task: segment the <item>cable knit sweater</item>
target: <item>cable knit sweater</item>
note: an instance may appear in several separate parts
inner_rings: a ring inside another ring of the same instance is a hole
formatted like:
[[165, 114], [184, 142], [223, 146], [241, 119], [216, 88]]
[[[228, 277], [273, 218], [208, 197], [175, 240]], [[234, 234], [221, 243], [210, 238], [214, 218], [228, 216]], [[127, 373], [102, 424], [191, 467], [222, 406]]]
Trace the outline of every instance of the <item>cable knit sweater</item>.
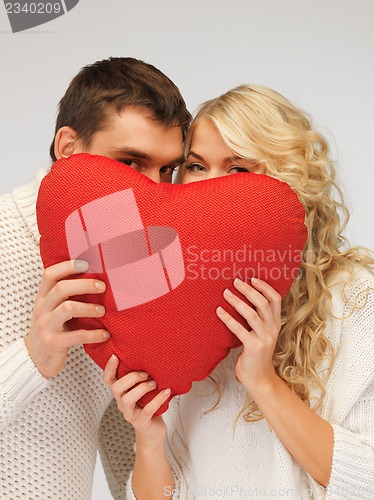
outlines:
[[31, 184], [14, 189], [11, 194], [0, 196], [0, 419], [0, 498], [5, 500], [45, 500], [88, 500], [91, 496], [92, 480], [98, 445], [110, 488], [115, 499], [124, 498], [126, 480], [133, 465], [133, 431], [123, 418], [113, 401], [111, 393], [102, 380], [102, 371], [86, 354], [82, 346], [70, 349], [66, 365], [61, 373], [49, 380], [43, 378], [31, 360], [25, 347], [24, 338], [29, 330], [34, 298], [42, 275], [35, 210], [36, 199], [40, 181], [47, 171], [40, 170]]
[[[175, 478], [175, 492], [165, 489], [165, 497], [182, 499], [217, 500], [293, 498], [297, 500], [315, 498], [350, 499], [374, 499], [374, 279], [372, 273], [359, 268], [354, 280], [345, 289], [345, 294], [351, 303], [357, 297], [358, 308], [354, 310], [343, 300], [341, 283], [331, 287], [333, 315], [340, 319], [329, 317], [325, 332], [335, 349], [335, 359], [332, 372], [327, 382], [327, 394], [320, 415], [333, 426], [334, 442], [332, 471], [329, 484], [326, 490], [304, 472], [264, 420], [251, 424], [239, 418], [234, 431], [234, 422], [245, 401], [245, 388], [234, 376], [235, 363], [241, 348], [231, 351], [229, 356], [218, 365], [213, 376], [220, 380], [221, 400], [217, 408], [209, 412], [218, 399], [215, 385], [208, 379], [193, 384], [192, 390], [187, 394], [173, 399], [164, 417], [167, 428], [166, 450]], [[128, 486], [128, 498], [134, 498], [129, 479]], [[341, 275], [339, 281], [344, 281], [345, 276]], [[326, 363], [319, 369], [326, 370]], [[368, 297], [365, 291], [371, 287]]]

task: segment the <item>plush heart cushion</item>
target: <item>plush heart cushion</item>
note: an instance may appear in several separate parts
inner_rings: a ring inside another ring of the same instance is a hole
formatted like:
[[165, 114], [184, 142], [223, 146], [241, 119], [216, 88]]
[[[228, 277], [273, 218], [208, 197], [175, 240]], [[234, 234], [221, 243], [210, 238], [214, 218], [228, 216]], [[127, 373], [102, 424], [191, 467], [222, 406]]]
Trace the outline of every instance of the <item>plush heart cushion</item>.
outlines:
[[[120, 358], [119, 377], [133, 370], [145, 370], [157, 381], [158, 387], [139, 402], [143, 406], [161, 389], [171, 387], [171, 397], [190, 391], [191, 382], [205, 378], [239, 341], [216, 316], [216, 307], [221, 304], [245, 326], [244, 320], [221, 298], [225, 287], [231, 288], [235, 276], [248, 281], [253, 275], [266, 280], [284, 297], [297, 274], [307, 234], [304, 210], [296, 195], [287, 184], [262, 174], [242, 173], [184, 185], [158, 184], [127, 166], [105, 157], [80, 154], [57, 161], [42, 182], [37, 203], [37, 219], [41, 237], [40, 244], [41, 256], [45, 267], [70, 259], [86, 259], [90, 264], [89, 272], [77, 277], [97, 277], [106, 282], [108, 288], [104, 294], [83, 296], [78, 299], [105, 305], [106, 313], [102, 319], [75, 319], [70, 322], [72, 328], [106, 328], [113, 335], [105, 343], [85, 345], [86, 351], [102, 369], [113, 352]], [[160, 408], [158, 415], [167, 409], [168, 402]]]

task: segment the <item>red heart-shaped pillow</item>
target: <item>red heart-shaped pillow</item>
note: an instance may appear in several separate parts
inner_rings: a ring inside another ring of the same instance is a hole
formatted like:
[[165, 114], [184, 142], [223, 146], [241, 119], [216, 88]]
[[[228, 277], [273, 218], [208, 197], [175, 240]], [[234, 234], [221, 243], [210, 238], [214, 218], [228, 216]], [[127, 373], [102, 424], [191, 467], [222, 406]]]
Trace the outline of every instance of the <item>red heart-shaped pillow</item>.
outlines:
[[[105, 343], [85, 345], [86, 352], [103, 369], [113, 352], [120, 358], [118, 377], [135, 370], [144, 370], [159, 383], [157, 389], [143, 397], [139, 404], [144, 405], [161, 389], [171, 387], [171, 397], [189, 391], [192, 381], [204, 379], [239, 341], [216, 316], [215, 308], [222, 303], [222, 291], [237, 277], [247, 281], [253, 276], [264, 279], [283, 296], [287, 293], [298, 271], [307, 234], [304, 210], [296, 195], [287, 184], [265, 175], [244, 173], [184, 185], [158, 184], [123, 164], [105, 157], [81, 154], [57, 161], [42, 182], [38, 195], [37, 208], [41, 255], [45, 267], [70, 259], [86, 259], [91, 265], [84, 277], [98, 277], [107, 283], [105, 294], [85, 296], [82, 300], [105, 305], [106, 313], [102, 319], [74, 319], [71, 326], [75, 328], [106, 328], [113, 335]], [[224, 307], [244, 325], [243, 319], [225, 302]], [[166, 402], [157, 413], [162, 413], [168, 407]]]

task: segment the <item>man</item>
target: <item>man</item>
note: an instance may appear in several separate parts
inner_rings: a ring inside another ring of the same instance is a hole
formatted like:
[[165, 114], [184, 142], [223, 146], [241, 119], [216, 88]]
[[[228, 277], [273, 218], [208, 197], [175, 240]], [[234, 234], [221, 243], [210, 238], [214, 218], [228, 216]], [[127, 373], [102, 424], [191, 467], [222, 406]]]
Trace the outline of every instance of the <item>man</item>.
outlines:
[[[105, 285], [97, 280], [84, 279], [62, 280], [85, 270], [83, 262], [63, 262], [43, 271], [39, 253], [35, 206], [40, 181], [46, 173], [46, 168], [38, 172], [33, 182], [13, 190], [12, 194], [0, 196], [0, 255], [1, 259], [0, 306], [0, 498], [85, 500], [90, 498], [97, 446], [100, 452], [113, 498], [124, 498], [126, 477], [132, 466], [132, 432], [116, 408], [111, 393], [102, 380], [102, 372], [85, 353], [81, 344], [104, 342], [111, 333], [102, 330], [86, 331], [68, 331], [64, 324], [73, 317], [100, 317], [106, 312], [98, 306], [70, 300], [71, 296], [90, 293], [103, 293]], [[182, 161], [182, 141], [191, 118], [177, 87], [162, 73], [151, 65], [132, 58], [111, 58], [86, 67], [74, 78], [61, 101], [51, 151], [52, 160], [80, 152], [104, 155], [126, 163], [157, 182], [171, 182], [173, 169]]]

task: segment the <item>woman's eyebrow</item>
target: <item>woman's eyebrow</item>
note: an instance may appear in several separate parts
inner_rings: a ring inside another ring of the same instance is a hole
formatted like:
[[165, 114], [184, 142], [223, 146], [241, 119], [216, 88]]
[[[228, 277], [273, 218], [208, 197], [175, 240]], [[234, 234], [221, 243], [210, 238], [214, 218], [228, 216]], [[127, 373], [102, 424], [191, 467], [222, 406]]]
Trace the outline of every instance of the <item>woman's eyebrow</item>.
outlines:
[[204, 158], [200, 155], [196, 153], [191, 150], [188, 154], [187, 157], [187, 158], [192, 155], [193, 156], [198, 159], [202, 161], [204, 161]]
[[[223, 163], [228, 163], [233, 161], [242, 160], [243, 160], [243, 158], [239, 156], [230, 156], [222, 160]], [[190, 151], [187, 156], [187, 158], [191, 155], [198, 159], [202, 161], [204, 161], [204, 158], [200, 155], [192, 151]]]
[[224, 161], [226, 163], [239, 160], [244, 160], [244, 158], [240, 156], [229, 156], [231, 157], [227, 157]]

